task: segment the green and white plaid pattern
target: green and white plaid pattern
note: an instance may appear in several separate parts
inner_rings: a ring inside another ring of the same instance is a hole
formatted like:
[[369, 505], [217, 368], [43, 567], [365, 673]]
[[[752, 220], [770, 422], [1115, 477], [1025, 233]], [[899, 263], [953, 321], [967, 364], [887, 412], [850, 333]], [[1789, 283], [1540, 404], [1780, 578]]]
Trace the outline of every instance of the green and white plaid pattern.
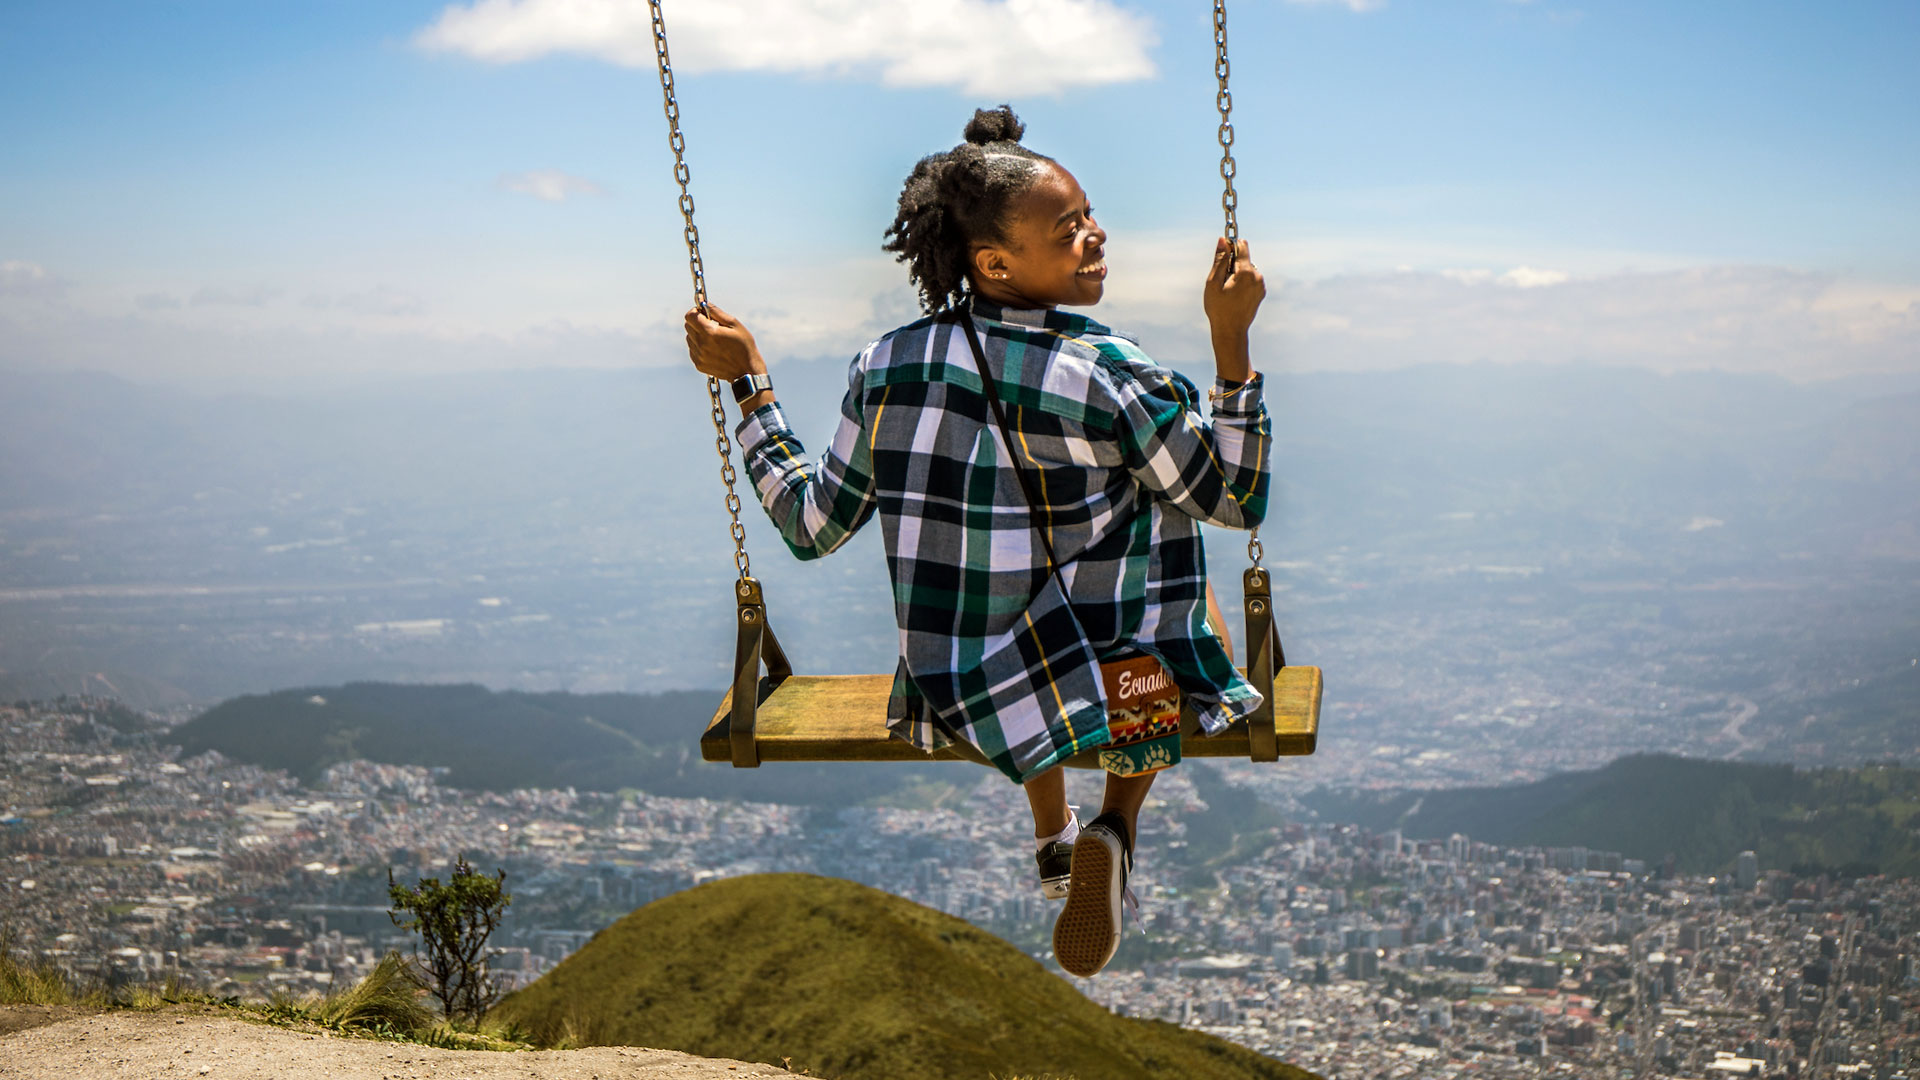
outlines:
[[[851, 365], [841, 424], [821, 461], [812, 464], [777, 403], [754, 411], [736, 432], [762, 503], [793, 553], [805, 560], [829, 554], [878, 511], [891, 573], [901, 645], [889, 726], [926, 750], [956, 738], [976, 746], [1008, 776], [1024, 782], [1077, 752], [1109, 741], [1099, 661], [1145, 651], [1163, 662], [1211, 735], [1259, 706], [1260, 694], [1240, 676], [1205, 621], [1205, 563], [1199, 522], [1246, 529], [1260, 523], [1268, 506], [1270, 427], [1260, 377], [1215, 404], [1209, 424], [1190, 380], [1151, 361], [1134, 340], [1085, 317], [1053, 310], [1013, 310], [975, 301], [972, 314], [1021, 456], [1045, 508], [1030, 510], [991, 414], [969, 347], [957, 322], [928, 318], [900, 328], [868, 346]], [[1050, 570], [1034, 528], [1047, 528], [1070, 598]]]

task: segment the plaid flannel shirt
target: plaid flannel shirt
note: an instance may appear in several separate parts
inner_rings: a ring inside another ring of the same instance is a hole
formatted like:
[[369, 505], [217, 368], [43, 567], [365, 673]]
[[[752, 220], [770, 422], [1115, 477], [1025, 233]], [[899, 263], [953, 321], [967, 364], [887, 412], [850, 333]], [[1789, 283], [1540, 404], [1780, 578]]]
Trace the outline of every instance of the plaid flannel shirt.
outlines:
[[[878, 511], [893, 585], [901, 652], [889, 722], [895, 734], [929, 750], [957, 737], [973, 745], [1011, 778], [1024, 782], [1078, 752], [1109, 741], [1099, 661], [1145, 651], [1161, 660], [1211, 735], [1259, 706], [1260, 694], [1240, 675], [1206, 621], [1204, 556], [1199, 523], [1250, 529], [1265, 516], [1269, 483], [1270, 422], [1259, 377], [1214, 404], [1209, 424], [1190, 380], [1151, 361], [1134, 340], [1082, 316], [1054, 310], [1007, 310], [976, 300], [971, 312], [1020, 454], [1044, 507], [1030, 510], [959, 323], [927, 317], [869, 344], [852, 363], [839, 428], [818, 465], [811, 463], [777, 403], [755, 410], [736, 430], [759, 498], [791, 550], [803, 560], [828, 555]], [[1055, 576], [1034, 530], [1043, 528], [1062, 564]]]

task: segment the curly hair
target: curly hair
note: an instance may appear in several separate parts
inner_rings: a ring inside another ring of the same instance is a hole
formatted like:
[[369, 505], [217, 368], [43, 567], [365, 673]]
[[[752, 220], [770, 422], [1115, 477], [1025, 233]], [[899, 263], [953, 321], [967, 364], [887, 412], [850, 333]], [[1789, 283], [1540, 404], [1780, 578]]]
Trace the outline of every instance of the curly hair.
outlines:
[[918, 290], [923, 308], [930, 315], [959, 304], [968, 293], [972, 250], [976, 244], [1003, 242], [1006, 210], [1011, 202], [1030, 188], [1042, 172], [1040, 164], [1054, 160], [1018, 143], [1026, 128], [1009, 106], [1004, 104], [992, 110], [978, 109], [964, 131], [964, 142], [953, 149], [921, 158], [904, 184], [893, 224], [886, 230], [883, 250], [896, 253], [896, 261], [907, 263], [909, 276]]

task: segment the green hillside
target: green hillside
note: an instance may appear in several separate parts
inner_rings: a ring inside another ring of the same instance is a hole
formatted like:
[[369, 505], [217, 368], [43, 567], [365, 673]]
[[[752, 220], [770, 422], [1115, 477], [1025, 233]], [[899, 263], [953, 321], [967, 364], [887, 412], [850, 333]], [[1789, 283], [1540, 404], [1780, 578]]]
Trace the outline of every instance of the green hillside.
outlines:
[[799, 765], [743, 770], [700, 761], [696, 742], [718, 702], [718, 693], [674, 692], [649, 695], [495, 692], [477, 685], [418, 685], [365, 682], [333, 687], [309, 687], [230, 699], [174, 729], [167, 739], [180, 743], [187, 755], [213, 750], [241, 761], [289, 771], [311, 782], [330, 764], [355, 758], [450, 769], [444, 782], [456, 787], [501, 791], [534, 786], [609, 791], [630, 787], [661, 795], [748, 799], [804, 805], [842, 806], [885, 797], [909, 785], [971, 779], [972, 766], [950, 763], [873, 768], [856, 764]]
[[540, 980], [503, 1000], [490, 1018], [524, 1026], [542, 1043], [571, 1037], [583, 1044], [649, 1046], [777, 1064], [790, 1057], [793, 1069], [839, 1080], [981, 1080], [1019, 1075], [1105, 1080], [1159, 1078], [1170, 1080], [1305, 1080], [1313, 1075], [1210, 1036], [1161, 1022], [1118, 1018], [1012, 946], [965, 921], [855, 883], [810, 875], [770, 874], [720, 880], [655, 901], [609, 927]]
[[1728, 871], [1740, 850], [1755, 850], [1763, 867], [1905, 876], [1920, 875], [1920, 771], [1892, 766], [1797, 771], [1793, 766], [1709, 761], [1660, 755], [1636, 755], [1592, 771], [1561, 774], [1528, 785], [1380, 794], [1324, 791], [1306, 800], [1324, 819], [1401, 830], [1409, 837], [1440, 838], [1456, 833], [1509, 846], [1577, 846], [1616, 851], [1654, 863], [1673, 852], [1683, 872], [1708, 873]]

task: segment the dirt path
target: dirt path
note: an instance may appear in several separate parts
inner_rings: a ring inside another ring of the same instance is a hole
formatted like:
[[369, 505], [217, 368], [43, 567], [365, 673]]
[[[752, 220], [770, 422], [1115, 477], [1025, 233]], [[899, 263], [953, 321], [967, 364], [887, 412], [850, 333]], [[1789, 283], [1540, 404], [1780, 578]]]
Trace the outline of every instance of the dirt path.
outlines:
[[147, 1013], [116, 1011], [47, 1022], [0, 1037], [0, 1078], [27, 1080], [120, 1080], [276, 1080], [311, 1077], [332, 1080], [703, 1080], [793, 1076], [776, 1067], [696, 1057], [674, 1051], [604, 1047], [568, 1051], [506, 1052], [441, 1050], [414, 1045], [301, 1032], [196, 1011]]
[[0, 1037], [65, 1020], [93, 1015], [104, 1010], [89, 1007], [30, 1005], [0, 1005]]

